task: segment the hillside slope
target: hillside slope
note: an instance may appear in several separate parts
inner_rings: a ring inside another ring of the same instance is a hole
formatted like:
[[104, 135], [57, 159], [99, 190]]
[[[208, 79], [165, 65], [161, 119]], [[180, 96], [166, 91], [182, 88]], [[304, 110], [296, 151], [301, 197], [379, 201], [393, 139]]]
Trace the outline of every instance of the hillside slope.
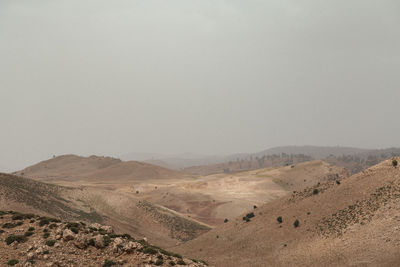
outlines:
[[63, 222], [54, 218], [42, 217], [31, 214], [23, 214], [15, 212], [6, 212], [0, 211], [0, 223], [1, 227], [0, 234], [0, 266], [7, 266], [85, 266], [144, 266], [162, 266], [187, 265], [195, 267], [206, 266], [203, 262], [184, 258], [180, 255], [149, 244], [146, 240], [137, 240], [126, 234], [116, 234], [111, 227], [98, 224], [92, 224], [88, 225], [82, 222]]
[[136, 237], [146, 237], [152, 242], [165, 247], [176, 245], [194, 238], [210, 229], [207, 225], [200, 223], [168, 209], [142, 201], [132, 194], [110, 190], [88, 187], [68, 187], [44, 183], [12, 175], [0, 173], [0, 209], [6, 210], [10, 209], [21, 212], [32, 212], [45, 216], [50, 216], [66, 220], [92, 222], [103, 222], [113, 226], [117, 231], [126, 232]]
[[[293, 194], [291, 196], [273, 201], [253, 211], [255, 216], [248, 223], [240, 217], [216, 228], [209, 232], [177, 248], [179, 251], [187, 253], [192, 256], [203, 257], [217, 266], [371, 266], [398, 266], [400, 262], [400, 238], [398, 234], [400, 227], [400, 170], [392, 166], [391, 160], [387, 160], [361, 173], [338, 181], [329, 181]], [[277, 221], [278, 216], [282, 217], [282, 224]], [[298, 227], [293, 226], [296, 219], [299, 223]]]
[[108, 183], [129, 183], [133, 181], [138, 181], [171, 178], [178, 178], [183, 176], [182, 173], [146, 163], [134, 161], [123, 161], [109, 157], [100, 157], [96, 156], [84, 157], [73, 155], [63, 155], [39, 163], [19, 171], [14, 174], [42, 181], [82, 181]]

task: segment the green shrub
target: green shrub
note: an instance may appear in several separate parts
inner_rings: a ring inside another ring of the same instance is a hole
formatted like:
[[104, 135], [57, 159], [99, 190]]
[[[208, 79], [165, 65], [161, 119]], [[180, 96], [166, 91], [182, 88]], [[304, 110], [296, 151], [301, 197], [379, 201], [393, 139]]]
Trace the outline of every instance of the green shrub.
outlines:
[[169, 261], [169, 265], [171, 266], [175, 266], [177, 264], [173, 261]]
[[110, 260], [105, 260], [104, 265], [103, 263], [103, 267], [108, 267], [116, 265], [116, 263], [114, 261]]
[[50, 239], [52, 240], [47, 240], [45, 244], [48, 246], [52, 247], [52, 245], [53, 247], [56, 242], [56, 240], [54, 240]]
[[180, 258], [177, 262], [178, 265], [186, 265], [186, 263], [181, 259]]
[[41, 220], [40, 218], [39, 225], [40, 226], [42, 226], [47, 225], [51, 222], [46, 218], [42, 218]]
[[42, 252], [44, 253], [42, 254], [49, 254], [49, 251], [47, 250]]
[[393, 159], [392, 162], [393, 167], [395, 167], [396, 168], [398, 164], [397, 160], [395, 159]]
[[46, 232], [43, 234], [43, 238], [47, 239], [50, 235], [50, 233]]
[[103, 238], [105, 247], [106, 246], [108, 246], [111, 242], [112, 241], [110, 237], [108, 235], [104, 235]]
[[71, 227], [70, 229], [73, 233], [78, 234], [79, 233], [79, 229], [76, 227]]
[[315, 195], [319, 193], [319, 191], [316, 187], [313, 191], [314, 196]]
[[19, 243], [23, 243], [27, 241], [27, 237], [22, 235], [9, 235], [5, 240], [6, 244], [9, 245], [15, 241]]
[[95, 246], [95, 242], [94, 239], [90, 239], [88, 242], [89, 245], [91, 246]]
[[299, 220], [296, 219], [293, 225], [294, 225], [295, 228], [299, 227]]
[[28, 237], [34, 234], [34, 232], [30, 231], [26, 231], [28, 232], [25, 232], [24, 236]]
[[28, 231], [34, 231], [36, 229], [34, 227], [30, 227], [29, 226]]
[[157, 261], [155, 263], [156, 266], [160, 266], [164, 264], [164, 263], [163, 259], [157, 259]]
[[10, 266], [13, 266], [19, 263], [19, 260], [15, 259], [10, 259], [12, 260], [9, 260], [7, 264]]
[[278, 223], [282, 223], [283, 221], [282, 217], [281, 216], [277, 217], [277, 219]]
[[158, 251], [152, 247], [147, 247], [143, 249], [143, 253], [153, 255], [157, 253]]
[[226, 218], [225, 217], [224, 223], [227, 223], [229, 220]]
[[13, 223], [4, 223], [2, 226], [2, 228], [8, 228], [8, 229], [16, 227], [17, 225]]

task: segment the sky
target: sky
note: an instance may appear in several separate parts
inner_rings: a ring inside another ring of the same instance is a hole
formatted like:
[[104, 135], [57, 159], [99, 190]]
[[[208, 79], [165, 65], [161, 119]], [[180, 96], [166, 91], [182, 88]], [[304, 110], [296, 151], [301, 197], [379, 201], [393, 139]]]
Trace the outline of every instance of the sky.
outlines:
[[141, 0], [64, 0], [48, 0], [28, 1], [1, 0], [0, 9], [0, 171], [16, 170], [54, 155], [68, 154], [117, 156], [133, 152], [221, 154], [258, 151], [280, 145], [335, 145], [369, 148], [400, 146], [399, 100], [400, 96], [400, 1], [391, 0], [303, 0], [238, 1], [204, 0]]

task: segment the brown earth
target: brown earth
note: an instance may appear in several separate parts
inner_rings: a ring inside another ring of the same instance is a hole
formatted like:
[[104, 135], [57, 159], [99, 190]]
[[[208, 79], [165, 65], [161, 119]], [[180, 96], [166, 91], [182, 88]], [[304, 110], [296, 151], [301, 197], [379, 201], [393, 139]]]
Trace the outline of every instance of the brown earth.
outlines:
[[186, 217], [164, 207], [141, 201], [135, 194], [95, 187], [68, 187], [40, 182], [12, 175], [0, 174], [0, 209], [7, 210], [12, 209], [21, 212], [33, 212], [40, 215], [56, 217], [65, 220], [79, 220], [87, 222], [103, 222], [113, 226], [118, 231], [128, 233], [138, 238], [146, 237], [152, 242], [165, 247], [173, 246], [177, 244], [194, 238], [210, 229], [210, 227]]
[[[239, 217], [215, 228], [209, 232], [176, 248], [178, 252], [197, 257], [203, 258], [216, 266], [269, 266], [400, 266], [400, 215], [400, 169], [392, 167], [392, 160], [388, 160], [348, 178], [327, 181], [280, 199], [275, 200], [254, 210], [249, 209], [247, 213], [253, 212], [255, 217], [244, 220], [243, 216], [251, 218], [244, 213]], [[277, 221], [278, 216], [282, 216], [282, 224]], [[298, 227], [293, 226], [297, 219], [299, 223]]]

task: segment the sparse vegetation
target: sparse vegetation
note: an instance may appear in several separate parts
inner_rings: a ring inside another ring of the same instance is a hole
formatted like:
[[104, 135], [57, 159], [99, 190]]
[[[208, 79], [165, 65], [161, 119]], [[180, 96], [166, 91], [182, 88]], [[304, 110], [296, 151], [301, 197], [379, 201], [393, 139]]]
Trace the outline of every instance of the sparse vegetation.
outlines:
[[282, 223], [283, 221], [282, 217], [280, 216], [278, 216], [277, 219], [278, 223]]
[[224, 223], [227, 223], [229, 221], [226, 217], [224, 220]]
[[393, 167], [395, 167], [396, 168], [398, 164], [397, 160], [395, 159], [393, 159], [392, 162]]
[[28, 231], [34, 231], [36, 229], [34, 227], [30, 227], [29, 226]]
[[173, 261], [169, 261], [169, 265], [171, 266], [175, 266], [177, 264]]
[[107, 259], [107, 261], [106, 259], [103, 265], [103, 267], [110, 267], [116, 265], [116, 263], [114, 261], [110, 260]]
[[46, 239], [50, 236], [50, 233], [46, 232], [43, 234], [43, 238]]
[[181, 259], [177, 261], [177, 264], [180, 265], [186, 265], [186, 263], [182, 260], [184, 259]]
[[6, 244], [9, 245], [13, 243], [14, 242], [23, 243], [27, 241], [27, 237], [22, 235], [12, 235], [14, 234], [10, 235], [5, 239]]
[[300, 222], [298, 221], [300, 220], [296, 219], [293, 224], [295, 228], [299, 227]]
[[157, 262], [156, 260], [155, 265], [160, 266], [164, 264], [164, 263], [163, 259], [159, 259], [161, 258], [157, 259]]
[[316, 187], [313, 191], [313, 194], [316, 195], [320, 192], [319, 191]]
[[13, 266], [19, 263], [19, 260], [15, 259], [10, 259], [12, 260], [9, 260], [7, 264], [10, 266]]
[[32, 231], [28, 231], [26, 232], [25, 232], [24, 236], [28, 237], [34, 234], [34, 232]]
[[50, 239], [51, 240], [47, 240], [45, 244], [48, 246], [52, 247], [52, 245], [53, 247], [56, 242], [56, 240]]

